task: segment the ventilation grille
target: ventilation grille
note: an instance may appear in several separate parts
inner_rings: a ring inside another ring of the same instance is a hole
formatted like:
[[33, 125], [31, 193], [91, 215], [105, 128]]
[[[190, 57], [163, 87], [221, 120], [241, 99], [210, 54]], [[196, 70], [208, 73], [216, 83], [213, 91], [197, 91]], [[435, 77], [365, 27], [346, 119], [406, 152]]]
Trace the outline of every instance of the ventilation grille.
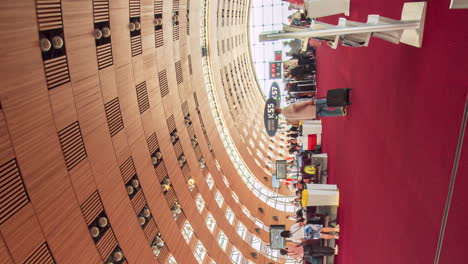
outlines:
[[124, 128], [124, 124], [122, 119], [118, 96], [116, 98], [109, 102], [105, 104], [105, 110], [108, 123], [111, 136], [115, 135]]
[[177, 82], [178, 85], [182, 83], [183, 81], [183, 75], [181, 62], [180, 60], [175, 63], [176, 76]]
[[171, 188], [166, 194], [166, 200], [170, 208], [173, 204], [177, 197], [176, 196], [175, 192], [173, 188]]
[[154, 7], [154, 13], [157, 14], [162, 14], [163, 12], [163, 1], [161, 1], [155, 0]]
[[173, 41], [179, 40], [179, 24], [175, 24], [174, 26], [173, 24]]
[[176, 128], [175, 120], [173, 115], [171, 115], [167, 120], [167, 125], [170, 133], [172, 133]]
[[155, 31], [155, 44], [156, 48], [162, 47], [164, 45], [163, 36], [163, 29], [160, 29]]
[[29, 203], [29, 199], [23, 182], [21, 176], [17, 163], [16, 159], [13, 159], [5, 163], [0, 166], [0, 224], [4, 223], [8, 219], [22, 208]]
[[36, 11], [39, 29], [39, 31], [44, 31], [48, 30], [61, 28], [63, 27], [62, 22], [61, 0], [36, 0]]
[[184, 226], [185, 222], [187, 219], [185, 215], [185, 213], [184, 215], [183, 213], [179, 215], [176, 221], [177, 225], [181, 228]]
[[147, 224], [144, 229], [144, 232], [146, 237], [148, 241], [152, 241], [157, 234], [158, 233], [158, 229], [154, 220], [155, 219], [151, 219]]
[[106, 43], [108, 44], [101, 45], [96, 47], [97, 51], [98, 66], [99, 70], [103, 69], [109, 66], [113, 65], [112, 48], [111, 43]]
[[192, 68], [192, 62], [191, 55], [188, 55], [189, 70], [190, 75], [194, 74], [193, 73]]
[[190, 35], [190, 14], [189, 16], [190, 12], [190, 0], [187, 0], [187, 4], [186, 17], [187, 22], [186, 25], [186, 31], [187, 35]]
[[143, 208], [145, 206], [146, 202], [144, 195], [142, 191], [138, 191], [138, 192], [131, 200], [132, 205], [136, 213], [140, 212]]
[[181, 105], [184, 116], [187, 116], [189, 114], [188, 103], [186, 100], [182, 105], [182, 107]]
[[166, 176], [168, 176], [168, 173], [166, 167], [164, 163], [164, 161], [162, 161], [162, 162], [155, 170], [158, 177], [161, 182]]
[[150, 106], [147, 92], [146, 82], [142, 82], [136, 86], [137, 97], [140, 113], [141, 114], [148, 110]]
[[159, 147], [158, 141], [157, 138], [156, 133], [154, 133], [150, 135], [150, 136], [147, 140], [148, 147], [151, 154], [155, 152]]
[[168, 83], [167, 79], [166, 70], [164, 70], [160, 72], [159, 71], [158, 75], [160, 87], [161, 96], [164, 97], [168, 94], [169, 94], [169, 90]]
[[138, 35], [131, 37], [131, 47], [132, 57], [134, 57], [142, 54], [142, 44], [141, 35]]
[[64, 156], [68, 171], [72, 169], [83, 160], [87, 157], [87, 155], [83, 141], [82, 136], [80, 129], [79, 122], [77, 121], [61, 130], [58, 134]]
[[130, 0], [130, 17], [132, 18], [136, 17], [140, 17], [140, 0]]
[[52, 89], [59, 86], [64, 84], [70, 82], [70, 79], [68, 66], [67, 59], [66, 55], [63, 56], [44, 61], [44, 65], [47, 85], [48, 89]]
[[117, 245], [117, 241], [111, 228], [107, 230], [96, 244], [96, 248], [97, 248], [99, 253], [103, 259], [107, 259]]
[[104, 210], [97, 191], [96, 190], [81, 206], [81, 210], [84, 218], [87, 225], [91, 224], [96, 217]]
[[170, 255], [170, 252], [167, 246], [164, 246], [161, 250], [158, 256], [159, 262], [162, 263], [166, 263]]
[[93, 7], [94, 19], [94, 23], [109, 21], [109, 1], [107, 0], [93, 0]]
[[199, 147], [196, 147], [195, 150], [195, 152], [197, 160], [201, 160], [199, 159], [203, 156], [202, 155], [201, 151]]
[[135, 166], [134, 168], [134, 163], [132, 157], [129, 157], [120, 167], [120, 169], [124, 182], [128, 182], [136, 173]]
[[176, 157], [180, 157], [183, 153], [183, 151], [180, 141], [177, 141], [174, 146], [175, 154], [176, 152]]
[[190, 170], [188, 166], [189, 165], [184, 165], [186, 166], [183, 166], [181, 170], [183, 175], [186, 180], [188, 180], [190, 177]]
[[43, 264], [41, 263], [48, 264], [54, 264], [56, 263], [50, 251], [46, 242], [45, 242], [39, 246], [39, 248], [34, 251], [31, 255], [31, 256], [26, 259], [27, 260], [22, 263], [25, 264]]

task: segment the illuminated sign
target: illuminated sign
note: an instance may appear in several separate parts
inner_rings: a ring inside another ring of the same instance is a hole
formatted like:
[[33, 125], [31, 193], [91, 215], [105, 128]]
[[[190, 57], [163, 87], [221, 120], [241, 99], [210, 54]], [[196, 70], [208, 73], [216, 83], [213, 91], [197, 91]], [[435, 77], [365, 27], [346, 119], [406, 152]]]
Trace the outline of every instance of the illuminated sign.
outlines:
[[276, 99], [278, 102], [278, 106], [281, 100], [280, 88], [278, 84], [279, 83], [274, 82], [271, 84], [269, 97], [272, 98]]
[[278, 116], [275, 112], [275, 108], [278, 104], [277, 100], [273, 98], [269, 98], [266, 102], [265, 104], [264, 113], [264, 123], [267, 134], [271, 137], [273, 137], [276, 133], [278, 126]]
[[275, 54], [275, 61], [282, 61], [282, 51], [275, 51], [274, 56]]
[[280, 79], [281, 77], [281, 72], [282, 74], [281, 68], [282, 62], [270, 62], [270, 79]]

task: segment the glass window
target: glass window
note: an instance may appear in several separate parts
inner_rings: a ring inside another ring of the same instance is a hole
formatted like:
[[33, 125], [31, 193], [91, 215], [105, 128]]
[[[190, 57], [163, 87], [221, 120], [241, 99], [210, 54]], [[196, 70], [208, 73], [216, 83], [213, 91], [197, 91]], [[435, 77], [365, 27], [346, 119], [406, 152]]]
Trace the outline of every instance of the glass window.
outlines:
[[196, 207], [197, 207], [199, 212], [201, 213], [202, 212], [205, 205], [205, 203], [201, 195], [202, 194], [198, 194], [196, 200]]
[[233, 224], [235, 216], [233, 210], [232, 212], [231, 208], [227, 207], [226, 214], [227, 215], [225, 215], [228, 220], [230, 224]]
[[176, 260], [175, 259], [171, 254], [170, 257], [168, 259], [167, 264], [177, 264]]
[[206, 178], [206, 181], [208, 185], [210, 190], [212, 190], [214, 184], [214, 180], [212, 176], [210, 175], [212, 174], [208, 174]]
[[223, 174], [223, 180], [226, 186], [229, 187], [230, 186], [229, 182], [225, 176]]
[[199, 240], [196, 246], [194, 254], [197, 260], [200, 264], [204, 262], [203, 261], [206, 255], [206, 250], [203, 245]]
[[239, 203], [239, 199], [235, 192], [232, 192], [232, 195], [233, 199], [237, 202], [235, 203]]
[[222, 195], [218, 190], [215, 195], [215, 199], [217, 203], [220, 208], [222, 207], [224, 201], [224, 197]]
[[252, 242], [251, 244], [252, 248], [257, 249], [255, 250], [260, 251], [261, 246], [261, 242], [259, 238], [257, 236], [253, 235], [252, 238]]
[[193, 234], [193, 229], [188, 221], [185, 221], [184, 225], [182, 229], [182, 234], [187, 243], [189, 243], [191, 238]]
[[216, 224], [216, 222], [212, 215], [209, 212], [208, 215], [206, 219], [206, 224], [208, 228], [211, 231], [209, 232], [213, 232], [214, 228]]
[[237, 248], [233, 247], [232, 250], [231, 254], [231, 258], [232, 262], [237, 264], [238, 263], [242, 263], [242, 255], [240, 253]]
[[219, 245], [223, 251], [226, 250], [227, 245], [228, 241], [228, 239], [222, 231], [221, 230], [218, 236], [218, 243]]
[[246, 235], [247, 231], [246, 227], [240, 222], [238, 222], [237, 228], [237, 232], [240, 237], [245, 240]]

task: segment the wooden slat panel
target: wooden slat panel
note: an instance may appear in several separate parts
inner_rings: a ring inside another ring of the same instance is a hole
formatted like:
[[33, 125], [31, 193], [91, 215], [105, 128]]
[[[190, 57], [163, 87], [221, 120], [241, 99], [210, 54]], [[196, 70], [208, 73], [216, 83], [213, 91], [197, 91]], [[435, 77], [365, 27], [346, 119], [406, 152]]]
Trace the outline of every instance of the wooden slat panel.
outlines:
[[115, 237], [111, 228], [109, 228], [96, 244], [96, 247], [103, 260], [107, 259], [111, 253], [117, 245], [117, 241]]
[[61, 0], [52, 0], [46, 1], [40, 0], [36, 0], [36, 10], [37, 18], [39, 29], [39, 31], [44, 31], [48, 30], [62, 28], [63, 26], [62, 19]]
[[181, 156], [179, 155], [182, 155], [183, 151], [182, 146], [180, 142], [181, 141], [177, 141], [175, 145], [174, 146], [175, 153], [177, 158]]
[[168, 174], [166, 167], [164, 163], [164, 161], [162, 161], [159, 165], [155, 170], [156, 170], [156, 173], [160, 181], [162, 181]]
[[147, 240], [151, 242], [157, 234], [159, 232], [155, 222], [154, 218], [151, 218], [145, 227], [144, 232], [147, 238]]
[[148, 147], [149, 147], [150, 154], [152, 154], [159, 148], [159, 144], [157, 138], [156, 133], [153, 133], [147, 140]]
[[69, 171], [72, 169], [83, 160], [87, 157], [87, 155], [83, 141], [79, 124], [78, 120], [70, 125], [58, 132], [58, 134], [66, 164]]
[[172, 115], [166, 120], [169, 132], [172, 133], [176, 128], [175, 120], [173, 115]]
[[112, 48], [111, 43], [106, 43], [108, 44], [101, 45], [96, 47], [97, 52], [98, 66], [99, 70], [101, 70], [110, 66], [113, 65], [113, 61]]
[[136, 174], [136, 170], [134, 164], [133, 159], [134, 158], [130, 157], [120, 166], [120, 170], [124, 181], [126, 183]]
[[140, 114], [144, 113], [144, 112], [150, 108], [149, 100], [148, 98], [146, 82], [142, 82], [136, 86], [137, 97]]
[[26, 191], [16, 159], [13, 159], [5, 163], [0, 166], [0, 224], [4, 223], [8, 219], [22, 208], [29, 203], [29, 198]]
[[161, 96], [164, 97], [168, 94], [169, 94], [169, 88], [167, 79], [166, 70], [164, 70], [158, 73], [160, 88]]
[[180, 33], [179, 30], [179, 24], [175, 24], [174, 26], [173, 24], [173, 41], [175, 41], [179, 40]]
[[42, 243], [39, 248], [35, 250], [27, 260], [22, 263], [24, 264], [52, 264], [56, 263], [50, 251], [46, 242]]
[[186, 180], [188, 180], [190, 178], [191, 174], [189, 166], [186, 163], [182, 168], [181, 170], [183, 175]]
[[130, 3], [130, 17], [132, 18], [136, 17], [140, 17], [140, 0], [130, 0], [129, 5]]
[[94, 23], [109, 21], [109, 1], [107, 0], [93, 0], [93, 9], [94, 19]]
[[66, 83], [70, 82], [70, 78], [68, 64], [66, 55], [59, 57], [44, 61], [44, 65], [47, 85], [48, 89], [52, 89], [62, 85]]
[[84, 218], [87, 225], [91, 224], [100, 213], [104, 210], [98, 193], [96, 190], [81, 206], [81, 210]]
[[117, 97], [105, 104], [105, 110], [109, 128], [111, 136], [115, 135], [124, 128], [124, 125], [121, 113], [119, 101], [118, 97]]
[[131, 37], [131, 47], [132, 57], [134, 57], [142, 54], [142, 42], [141, 35], [138, 35]]
[[177, 83], [178, 85], [182, 83], [183, 81], [183, 75], [181, 62], [180, 60], [175, 63], [176, 77]]
[[167, 192], [166, 196], [166, 200], [169, 206], [170, 207], [171, 207], [173, 203], [176, 199], [176, 195], [174, 189], [172, 188]]
[[154, 5], [154, 13], [157, 14], [162, 14], [163, 12], [163, 1], [161, 0], [155, 0]]
[[184, 213], [183, 213], [179, 215], [176, 221], [177, 225], [181, 228], [183, 228], [184, 224], [187, 219]]
[[163, 30], [164, 29], [160, 29], [155, 31], [155, 47], [158, 48], [163, 46], [164, 45]]
[[192, 66], [192, 62], [191, 55], [188, 55], [189, 70], [190, 75], [194, 74], [193, 73]]
[[162, 263], [166, 263], [168, 258], [169, 258], [170, 254], [169, 250], [166, 244], [161, 250], [157, 258], [158, 258], [159, 262]]
[[134, 209], [137, 215], [142, 210], [146, 203], [146, 201], [142, 190], [140, 189], [137, 193], [132, 199], [131, 202]]

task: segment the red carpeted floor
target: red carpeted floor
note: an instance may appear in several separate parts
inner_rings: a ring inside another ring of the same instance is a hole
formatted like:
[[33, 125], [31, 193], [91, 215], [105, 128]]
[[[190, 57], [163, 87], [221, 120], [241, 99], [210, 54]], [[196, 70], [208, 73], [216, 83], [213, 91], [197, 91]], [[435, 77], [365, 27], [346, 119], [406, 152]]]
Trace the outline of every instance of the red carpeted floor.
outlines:
[[[338, 264], [358, 264], [433, 263], [438, 240], [468, 87], [468, 10], [448, 10], [450, 0], [428, 1], [423, 47], [416, 48], [402, 44], [397, 45], [377, 39], [372, 39], [368, 48], [349, 48], [341, 46], [334, 51], [325, 45], [317, 49], [318, 63], [318, 80], [320, 96], [324, 96], [327, 89], [352, 87], [352, 105], [348, 109], [348, 116], [341, 118], [323, 118], [324, 149], [329, 155], [329, 182], [339, 184], [341, 191], [341, 203], [338, 220], [342, 227]], [[444, 264], [467, 263], [464, 250], [468, 247], [466, 240], [468, 233], [468, 145], [468, 137], [462, 154], [440, 261]], [[389, 1], [351, 0], [350, 21], [365, 21], [368, 14], [378, 14], [399, 20], [404, 1], [398, 0]], [[336, 24], [339, 16], [333, 16], [319, 20]]]

